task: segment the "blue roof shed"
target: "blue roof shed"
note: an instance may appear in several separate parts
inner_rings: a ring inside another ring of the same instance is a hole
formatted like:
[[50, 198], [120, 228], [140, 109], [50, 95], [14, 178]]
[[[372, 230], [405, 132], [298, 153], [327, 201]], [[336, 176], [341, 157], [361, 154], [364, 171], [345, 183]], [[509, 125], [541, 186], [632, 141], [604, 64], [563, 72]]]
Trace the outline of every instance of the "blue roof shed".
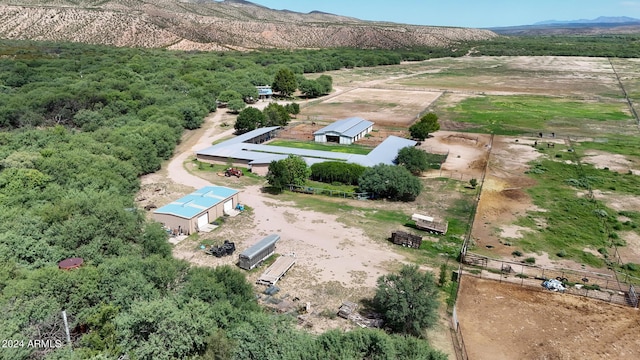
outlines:
[[215, 206], [239, 192], [238, 190], [220, 186], [208, 186], [194, 192], [155, 210], [153, 214], [167, 214], [176, 216], [187, 219], [191, 219], [197, 215]]

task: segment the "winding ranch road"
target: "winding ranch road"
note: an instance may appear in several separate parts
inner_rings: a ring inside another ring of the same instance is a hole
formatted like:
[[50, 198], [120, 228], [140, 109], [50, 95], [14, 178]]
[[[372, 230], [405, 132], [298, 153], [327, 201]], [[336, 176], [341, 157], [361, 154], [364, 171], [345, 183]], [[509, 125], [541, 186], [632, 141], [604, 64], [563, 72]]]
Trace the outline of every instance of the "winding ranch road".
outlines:
[[198, 136], [198, 133], [203, 132], [196, 140], [196, 144], [189, 146], [192, 141], [187, 141], [185, 144], [186, 149], [181, 149], [181, 146], [177, 147], [176, 150], [183, 150], [171, 159], [167, 167], [167, 175], [170, 180], [178, 184], [186, 185], [198, 189], [207, 186], [213, 185], [209, 181], [189, 173], [185, 167], [184, 162], [197, 151], [207, 148], [216, 140], [233, 135], [235, 129], [231, 128], [228, 130], [221, 132], [220, 124], [222, 123], [222, 112], [217, 112], [205, 119], [205, 129], [194, 130], [195, 133], [191, 136]]

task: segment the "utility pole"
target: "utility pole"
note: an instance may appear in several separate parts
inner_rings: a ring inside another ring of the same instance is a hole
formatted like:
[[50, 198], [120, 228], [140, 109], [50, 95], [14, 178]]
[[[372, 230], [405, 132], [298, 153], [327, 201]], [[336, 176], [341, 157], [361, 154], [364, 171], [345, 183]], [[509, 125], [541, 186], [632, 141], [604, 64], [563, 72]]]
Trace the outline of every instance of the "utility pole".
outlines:
[[64, 324], [66, 336], [67, 343], [68, 343], [70, 347], [71, 345], [70, 333], [67, 319], [66, 310], [63, 310], [62, 312], [62, 316]]

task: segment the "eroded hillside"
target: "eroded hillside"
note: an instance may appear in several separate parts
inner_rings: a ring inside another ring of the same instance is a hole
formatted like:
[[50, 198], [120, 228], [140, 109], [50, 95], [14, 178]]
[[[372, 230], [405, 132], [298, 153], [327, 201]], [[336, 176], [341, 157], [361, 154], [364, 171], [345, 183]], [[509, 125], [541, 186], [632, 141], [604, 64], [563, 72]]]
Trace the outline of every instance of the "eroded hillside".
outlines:
[[332, 47], [393, 48], [417, 46], [447, 46], [457, 41], [487, 39], [497, 35], [491, 31], [475, 29], [418, 26], [388, 23], [370, 22], [321, 12], [301, 13], [269, 9], [243, 0], [203, 1], [159, 0], [152, 2], [133, 0], [94, 1], [88, 0], [70, 1], [0, 0], [0, 38], [11, 39], [49, 41], [67, 41], [133, 47], [151, 47], [187, 50], [209, 50], [271, 48], [315, 48]]

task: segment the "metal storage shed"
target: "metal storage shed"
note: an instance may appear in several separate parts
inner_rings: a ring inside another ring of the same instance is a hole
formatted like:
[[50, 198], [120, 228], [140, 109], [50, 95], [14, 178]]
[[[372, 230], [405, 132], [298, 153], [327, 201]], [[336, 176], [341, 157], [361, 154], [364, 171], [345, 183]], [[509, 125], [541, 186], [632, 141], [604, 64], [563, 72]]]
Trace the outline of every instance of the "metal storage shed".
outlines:
[[219, 217], [229, 213], [235, 208], [239, 201], [238, 190], [220, 186], [208, 186], [183, 197], [155, 210], [153, 214], [154, 219], [173, 231], [184, 234], [190, 234], [198, 231], [212, 222]]
[[275, 253], [275, 244], [281, 237], [277, 234], [271, 234], [244, 251], [239, 256], [239, 267], [246, 270], [250, 270]]

